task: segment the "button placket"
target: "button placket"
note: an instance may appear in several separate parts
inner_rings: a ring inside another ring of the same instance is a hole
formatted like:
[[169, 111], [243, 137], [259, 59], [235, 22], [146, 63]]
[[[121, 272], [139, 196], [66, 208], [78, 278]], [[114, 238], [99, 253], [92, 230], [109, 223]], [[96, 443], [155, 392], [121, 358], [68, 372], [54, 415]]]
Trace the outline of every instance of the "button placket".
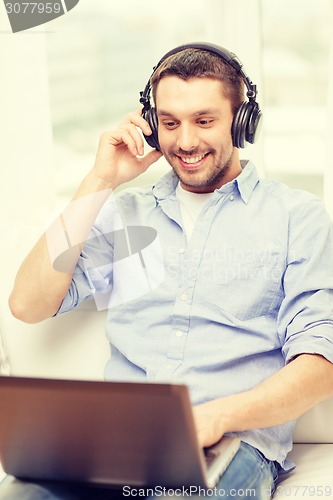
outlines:
[[[185, 345], [190, 326], [191, 310], [195, 288], [199, 271], [200, 271], [200, 264], [210, 230], [211, 225], [217, 211], [220, 210], [221, 204], [217, 205], [216, 200], [211, 206], [207, 206], [206, 210], [202, 213], [187, 245], [178, 247], [179, 261], [179, 290], [175, 302], [172, 321], [173, 332], [170, 332], [169, 347], [167, 353], [167, 357], [169, 361], [183, 360]], [[227, 199], [228, 195], [224, 194], [224, 203]]]

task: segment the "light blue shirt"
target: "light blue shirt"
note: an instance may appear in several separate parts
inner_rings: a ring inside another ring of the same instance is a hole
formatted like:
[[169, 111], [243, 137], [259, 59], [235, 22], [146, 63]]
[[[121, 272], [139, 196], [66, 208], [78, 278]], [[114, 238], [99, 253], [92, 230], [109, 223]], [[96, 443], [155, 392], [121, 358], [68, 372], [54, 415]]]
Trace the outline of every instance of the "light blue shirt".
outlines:
[[[83, 300], [94, 297], [98, 309], [108, 307], [107, 334], [113, 352], [105, 370], [106, 379], [128, 381], [169, 381], [188, 385], [192, 402], [196, 404], [251, 389], [301, 353], [319, 353], [333, 363], [333, 227], [321, 201], [309, 193], [290, 189], [281, 183], [258, 178], [254, 164], [243, 162], [243, 171], [236, 179], [216, 190], [200, 213], [189, 242], [184, 232], [176, 190], [178, 179], [171, 170], [151, 188], [127, 190], [119, 193], [116, 203], [113, 197], [104, 205], [78, 263], [69, 292], [65, 298], [59, 313], [71, 310]], [[292, 445], [293, 422], [282, 425], [237, 433], [242, 440], [258, 448], [269, 459], [278, 461], [286, 470], [291, 466], [285, 458]]]

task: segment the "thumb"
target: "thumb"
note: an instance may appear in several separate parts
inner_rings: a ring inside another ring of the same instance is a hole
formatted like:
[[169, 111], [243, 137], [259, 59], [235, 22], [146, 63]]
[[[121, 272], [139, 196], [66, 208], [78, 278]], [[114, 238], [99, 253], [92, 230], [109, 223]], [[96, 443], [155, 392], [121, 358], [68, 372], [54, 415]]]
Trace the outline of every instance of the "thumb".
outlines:
[[146, 169], [164, 155], [159, 151], [155, 149], [147, 153], [142, 159], [141, 157], [141, 161], [143, 165]]

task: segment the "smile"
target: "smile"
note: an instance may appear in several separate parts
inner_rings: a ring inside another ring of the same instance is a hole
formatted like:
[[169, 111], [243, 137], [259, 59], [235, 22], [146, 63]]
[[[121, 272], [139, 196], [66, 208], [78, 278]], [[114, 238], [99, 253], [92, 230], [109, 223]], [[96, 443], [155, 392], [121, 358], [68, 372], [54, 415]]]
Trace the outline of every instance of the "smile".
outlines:
[[180, 157], [182, 161], [188, 164], [194, 164], [199, 162], [204, 158], [205, 154], [203, 154], [203, 155], [191, 157]]
[[195, 169], [201, 166], [204, 162], [209, 153], [193, 156], [183, 156], [177, 155], [181, 165], [184, 167], [182, 168], [191, 169]]

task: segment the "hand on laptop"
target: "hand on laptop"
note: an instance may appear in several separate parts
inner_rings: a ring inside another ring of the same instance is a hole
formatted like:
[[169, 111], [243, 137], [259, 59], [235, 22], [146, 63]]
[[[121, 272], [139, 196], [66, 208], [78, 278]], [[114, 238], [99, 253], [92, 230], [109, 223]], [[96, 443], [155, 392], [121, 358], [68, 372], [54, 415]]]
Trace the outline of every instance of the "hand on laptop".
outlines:
[[196, 425], [199, 444], [202, 447], [208, 447], [219, 441], [222, 437], [226, 430], [222, 416], [221, 417], [220, 401], [215, 400], [193, 407], [194, 420]]

